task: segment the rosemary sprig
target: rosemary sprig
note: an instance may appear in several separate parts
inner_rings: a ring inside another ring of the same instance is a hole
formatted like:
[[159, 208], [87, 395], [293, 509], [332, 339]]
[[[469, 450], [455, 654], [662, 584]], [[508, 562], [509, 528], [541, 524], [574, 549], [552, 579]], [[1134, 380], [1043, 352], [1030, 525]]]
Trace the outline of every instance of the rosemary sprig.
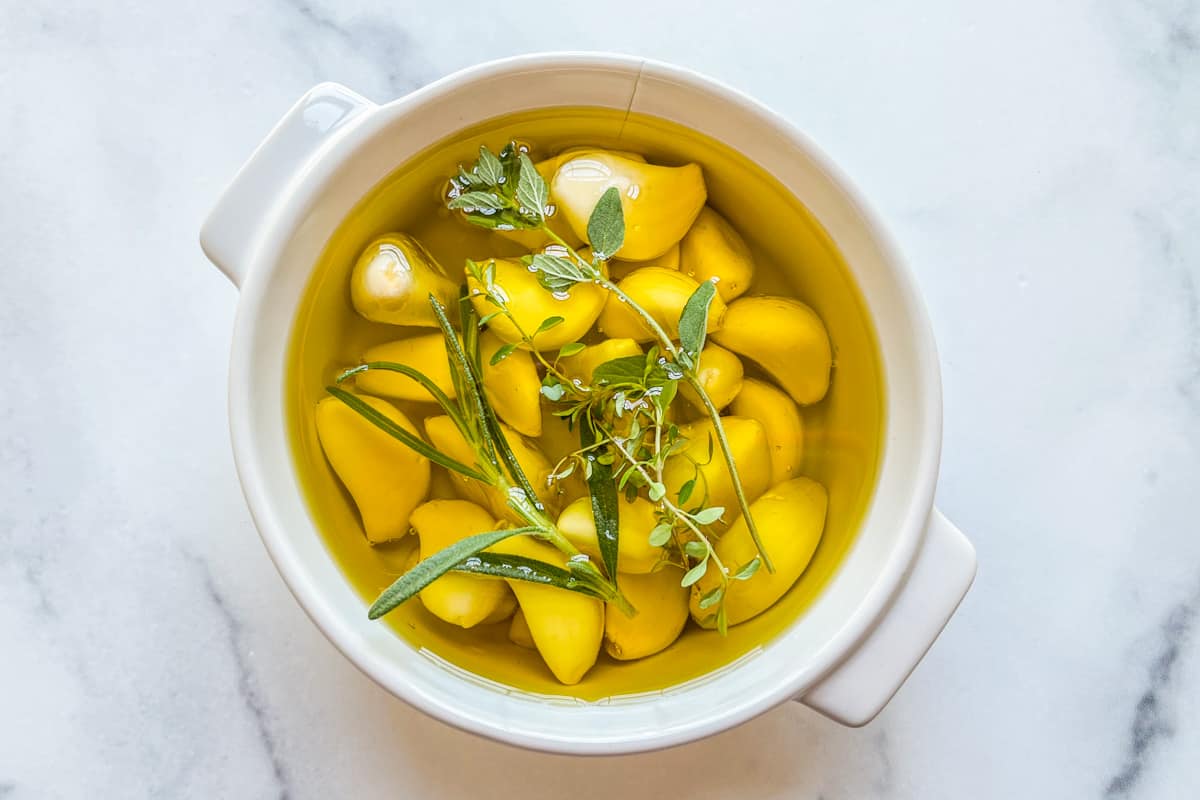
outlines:
[[[514, 455], [482, 387], [478, 344], [478, 319], [469, 300], [463, 300], [461, 312], [464, 330], [461, 342], [441, 303], [432, 294], [429, 299], [444, 336], [458, 402], [450, 400], [442, 391], [430, 392], [434, 399], [452, 419], [477, 456], [475, 465], [467, 465], [442, 454], [421, 438], [398, 425], [353, 394], [335, 385], [326, 390], [380, 429], [441, 466], [498, 489], [526, 526], [470, 536], [424, 559], [388, 587], [370, 609], [369, 616], [374, 620], [406, 601], [438, 577], [453, 569], [515, 579], [534, 574], [526, 569], [522, 574], [502, 575], [492, 559], [481, 551], [512, 535], [532, 535], [555, 546], [568, 557], [566, 568], [540, 562], [523, 563], [539, 575], [538, 581], [576, 591], [585, 590], [631, 616], [637, 612], [617, 588], [614, 570], [606, 576], [564, 536], [548, 513]], [[384, 362], [368, 363], [341, 374], [339, 381], [364, 371], [383, 369], [406, 375], [429, 389], [433, 384], [429, 378], [411, 367]]]

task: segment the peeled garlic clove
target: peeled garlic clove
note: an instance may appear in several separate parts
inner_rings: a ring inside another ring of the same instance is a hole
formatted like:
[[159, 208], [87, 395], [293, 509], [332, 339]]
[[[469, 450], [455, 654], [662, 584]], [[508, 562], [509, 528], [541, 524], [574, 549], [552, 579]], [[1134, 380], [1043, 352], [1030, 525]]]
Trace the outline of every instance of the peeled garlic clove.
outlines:
[[458, 290], [432, 256], [415, 238], [399, 233], [390, 233], [375, 239], [364, 250], [353, 269], [351, 277], [351, 297], [353, 305], [360, 315], [371, 321], [400, 325], [439, 327], [428, 298], [432, 294], [447, 308], [457, 301]]
[[[686, 450], [667, 458], [663, 481], [670, 497], [675, 497], [686, 482], [695, 479], [694, 489], [687, 503], [693, 505], [702, 503], [707, 507], [719, 506], [724, 508], [723, 521], [715, 524], [716, 529], [724, 528], [740, 514], [740, 505], [720, 446], [717, 442], [712, 421], [706, 419], [680, 427], [680, 432], [687, 440]], [[769, 487], [771, 475], [770, 452], [764, 427], [759, 421], [741, 417], [724, 416], [720, 418], [748, 502], [752, 502]]]
[[[699, 286], [697, 282], [678, 271], [657, 267], [646, 267], [633, 272], [617, 284], [624, 293], [651, 316], [671, 338], [678, 338], [678, 320], [687, 301]], [[646, 323], [620, 299], [612, 294], [599, 316], [598, 327], [609, 338], [626, 338], [644, 342], [655, 338]], [[718, 295], [713, 297], [709, 307], [707, 331], [711, 333], [722, 327], [726, 306]]]
[[[749, 506], [764, 548], [776, 570], [772, 573], [760, 567], [748, 580], [730, 580], [724, 599], [728, 624], [732, 626], [752, 618], [770, 607], [792, 587], [807, 567], [818, 545], [824, 528], [828, 503], [827, 491], [817, 482], [801, 477], [774, 486]], [[730, 570], [737, 571], [759, 555], [744, 520], [740, 516], [715, 545], [716, 554]], [[692, 617], [703, 627], [714, 627], [713, 608], [699, 609], [700, 597], [720, 584], [712, 568], [694, 585], [690, 603]]]
[[[508, 343], [521, 343], [521, 330], [532, 336], [538, 350], [554, 350], [584, 336], [598, 317], [608, 294], [602, 287], [586, 282], [578, 283], [561, 292], [552, 293], [540, 284], [537, 273], [518, 261], [503, 259], [492, 259], [482, 265], [485, 269], [495, 265], [495, 291], [505, 297], [512, 319], [502, 315], [493, 317], [487, 324], [491, 331]], [[483, 285], [468, 274], [468, 284], [473, 305], [482, 318], [498, 309], [485, 297]], [[542, 322], [552, 317], [563, 317], [563, 322], [539, 334], [535, 334]]]
[[729, 305], [722, 329], [713, 333], [711, 337], [721, 345], [759, 364], [798, 403], [805, 406], [822, 400], [828, 389], [832, 364], [832, 350], [829, 337], [823, 322], [812, 309], [799, 301], [783, 297], [763, 296], [739, 298]]
[[614, 259], [608, 262], [608, 268], [610, 279], [619, 281], [637, 269], [648, 267], [657, 267], [676, 270], [680, 269], [681, 257], [681, 246], [677, 244], [658, 257], [644, 261], [629, 261], [621, 259]]
[[[658, 523], [656, 505], [639, 496], [631, 503], [620, 500], [618, 506], [618, 571], [634, 574], [649, 573], [662, 560], [663, 552], [661, 547], [649, 545], [650, 532]], [[597, 563], [603, 563], [590, 498], [584, 497], [576, 500], [564, 508], [557, 521], [557, 527], [573, 544]]]
[[[730, 351], [711, 343], [707, 343], [700, 354], [696, 371], [698, 379], [711, 401], [718, 410], [725, 408], [738, 396], [743, 387], [744, 368], [739, 358]], [[702, 411], [706, 408], [692, 387], [686, 383], [680, 383], [680, 392], [697, 409]]]
[[616, 187], [620, 193], [625, 225], [625, 241], [617, 253], [623, 259], [637, 261], [652, 259], [665, 253], [683, 238], [703, 206], [707, 195], [701, 169], [695, 164], [673, 167], [656, 166], [631, 160], [607, 151], [596, 150], [575, 154], [560, 164], [551, 183], [552, 200], [577, 236], [587, 240], [587, 223], [598, 201], [608, 188]]
[[[516, 608], [513, 594], [502, 581], [473, 575], [450, 572], [443, 575], [418, 593], [422, 603], [433, 614], [446, 622], [465, 628], [506, 618]], [[461, 500], [434, 500], [421, 505], [411, 514], [411, 523], [420, 540], [420, 556], [423, 560], [469, 536], [497, 529], [498, 523], [488, 511], [473, 503]]]
[[479, 345], [482, 368], [481, 379], [487, 399], [501, 419], [521, 434], [532, 437], [541, 436], [542, 422], [539, 398], [541, 384], [533, 358], [529, 352], [517, 349], [495, 364], [491, 364], [491, 358], [504, 344], [502, 339], [488, 329], [480, 333]]
[[689, 589], [681, 586], [683, 571], [674, 565], [663, 565], [660, 570], [646, 574], [618, 574], [618, 584], [624, 596], [638, 612], [631, 618], [610, 604], [605, 611], [605, 648], [609, 655], [618, 660], [631, 660], [650, 656], [667, 648], [679, 637], [688, 619]]
[[758, 420], [764, 427], [771, 454], [772, 474], [771, 484], [775, 485], [799, 476], [799, 470], [803, 455], [803, 440], [804, 428], [802, 416], [795, 402], [785, 393], [771, 384], [755, 379], [746, 379], [741, 389], [729, 408], [732, 414]]
[[[409, 532], [409, 516], [427, 494], [430, 484], [430, 464], [428, 460], [377, 427], [337, 398], [327, 397], [316, 404], [315, 421], [319, 441], [332, 468], [349, 492], [359, 510], [367, 540], [376, 543], [401, 538]], [[408, 418], [388, 402], [370, 396], [360, 396], [361, 400], [396, 424], [416, 435], [416, 429]]]
[[749, 248], [739, 233], [718, 213], [706, 206], [700, 213], [681, 243], [680, 264], [681, 271], [698, 281], [714, 280], [718, 292], [722, 299], [728, 303], [748, 290], [755, 273], [754, 261]]
[[[371, 347], [362, 356], [363, 363], [384, 361], [402, 364], [413, 367], [431, 379], [435, 385], [451, 398], [455, 398], [455, 389], [448, 362], [444, 336], [440, 332], [415, 336]], [[404, 400], [430, 402], [434, 399], [423, 386], [408, 376], [387, 370], [377, 369], [359, 373], [355, 378], [355, 385], [363, 391], [375, 395]]]
[[[519, 580], [510, 580], [509, 585], [516, 596], [534, 644], [555, 677], [563, 684], [572, 685], [578, 683], [593, 665], [598, 655], [604, 632], [605, 603], [588, 596], [555, 587]], [[517, 535], [496, 544], [492, 549], [497, 552], [525, 557], [560, 567], [565, 565], [565, 556], [554, 547], [525, 535]]]

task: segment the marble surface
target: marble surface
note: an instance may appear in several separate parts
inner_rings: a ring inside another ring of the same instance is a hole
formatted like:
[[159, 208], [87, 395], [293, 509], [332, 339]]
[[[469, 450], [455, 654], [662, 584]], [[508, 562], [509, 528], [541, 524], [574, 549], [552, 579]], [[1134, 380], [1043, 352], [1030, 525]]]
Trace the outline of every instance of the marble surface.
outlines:
[[[844, 4], [840, 2], [525, 4], [296, 1], [128, 3], [6, 2], [0, 12], [0, 362], [6, 374], [0, 397], [0, 799], [62, 797], [464, 797], [1183, 798], [1200, 792], [1200, 537], [1196, 520], [1200, 433], [1200, 5], [1190, 1]], [[313, 82], [335, 79], [380, 102], [478, 60], [548, 48], [617, 49], [690, 65], [754, 94], [795, 121], [855, 178], [890, 224], [925, 290], [945, 364], [946, 440], [939, 503], [978, 546], [981, 573], [959, 614], [892, 704], [869, 728], [847, 731], [794, 704], [706, 742], [657, 754], [586, 761], [521, 752], [449, 729], [392, 699], [349, 665], [308, 622], [278, 578], [251, 525], [236, 480], [226, 433], [225, 372], [236, 293], [197, 248], [197, 226], [226, 180], [283, 111]]]

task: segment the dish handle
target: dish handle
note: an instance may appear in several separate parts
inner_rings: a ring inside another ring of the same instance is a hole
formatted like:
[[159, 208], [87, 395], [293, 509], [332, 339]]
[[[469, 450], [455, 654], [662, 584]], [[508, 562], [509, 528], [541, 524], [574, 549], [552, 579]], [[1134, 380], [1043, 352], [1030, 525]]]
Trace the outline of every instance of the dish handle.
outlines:
[[244, 164], [223, 193], [201, 228], [200, 245], [207, 256], [237, 287], [241, 286], [264, 231], [269, 212], [286, 192], [287, 186], [322, 149], [354, 120], [377, 108], [375, 104], [343, 86], [326, 82], [313, 87], [287, 112]]
[[858, 727], [870, 722], [891, 699], [939, 635], [973, 582], [977, 566], [975, 550], [966, 537], [935, 508], [931, 512], [924, 539], [907, 579], [898, 590], [891, 606], [869, 634], [846, 659], [814, 687], [795, 699], [843, 725]]

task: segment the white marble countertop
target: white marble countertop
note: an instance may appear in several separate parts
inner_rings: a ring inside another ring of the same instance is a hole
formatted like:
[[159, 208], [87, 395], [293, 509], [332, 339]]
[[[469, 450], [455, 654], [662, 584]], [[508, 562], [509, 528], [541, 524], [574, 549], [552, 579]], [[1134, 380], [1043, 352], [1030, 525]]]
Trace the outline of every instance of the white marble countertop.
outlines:
[[[7, 377], [0, 398], [0, 799], [168, 797], [833, 798], [1194, 798], [1200, 783], [1200, 534], [1196, 520], [1200, 457], [1200, 7], [1189, 1], [869, 4], [829, 2], [711, 3], [500, 3], [304, 2], [139, 3], [9, 2], [0, 14], [0, 358]], [[236, 293], [197, 248], [197, 226], [224, 183], [283, 111], [312, 83], [335, 79], [381, 102], [472, 62], [539, 49], [624, 50], [691, 66], [757, 95], [805, 129], [872, 197], [916, 269], [934, 321], [944, 364], [946, 435], [939, 504], [974, 539], [982, 567], [958, 616], [891, 705], [869, 728], [847, 731], [794, 704], [711, 740], [658, 754], [588, 761], [527, 753], [475, 738], [428, 719], [375, 687], [329, 645], [294, 603], [260, 545], [239, 493], [226, 433], [225, 373]]]

